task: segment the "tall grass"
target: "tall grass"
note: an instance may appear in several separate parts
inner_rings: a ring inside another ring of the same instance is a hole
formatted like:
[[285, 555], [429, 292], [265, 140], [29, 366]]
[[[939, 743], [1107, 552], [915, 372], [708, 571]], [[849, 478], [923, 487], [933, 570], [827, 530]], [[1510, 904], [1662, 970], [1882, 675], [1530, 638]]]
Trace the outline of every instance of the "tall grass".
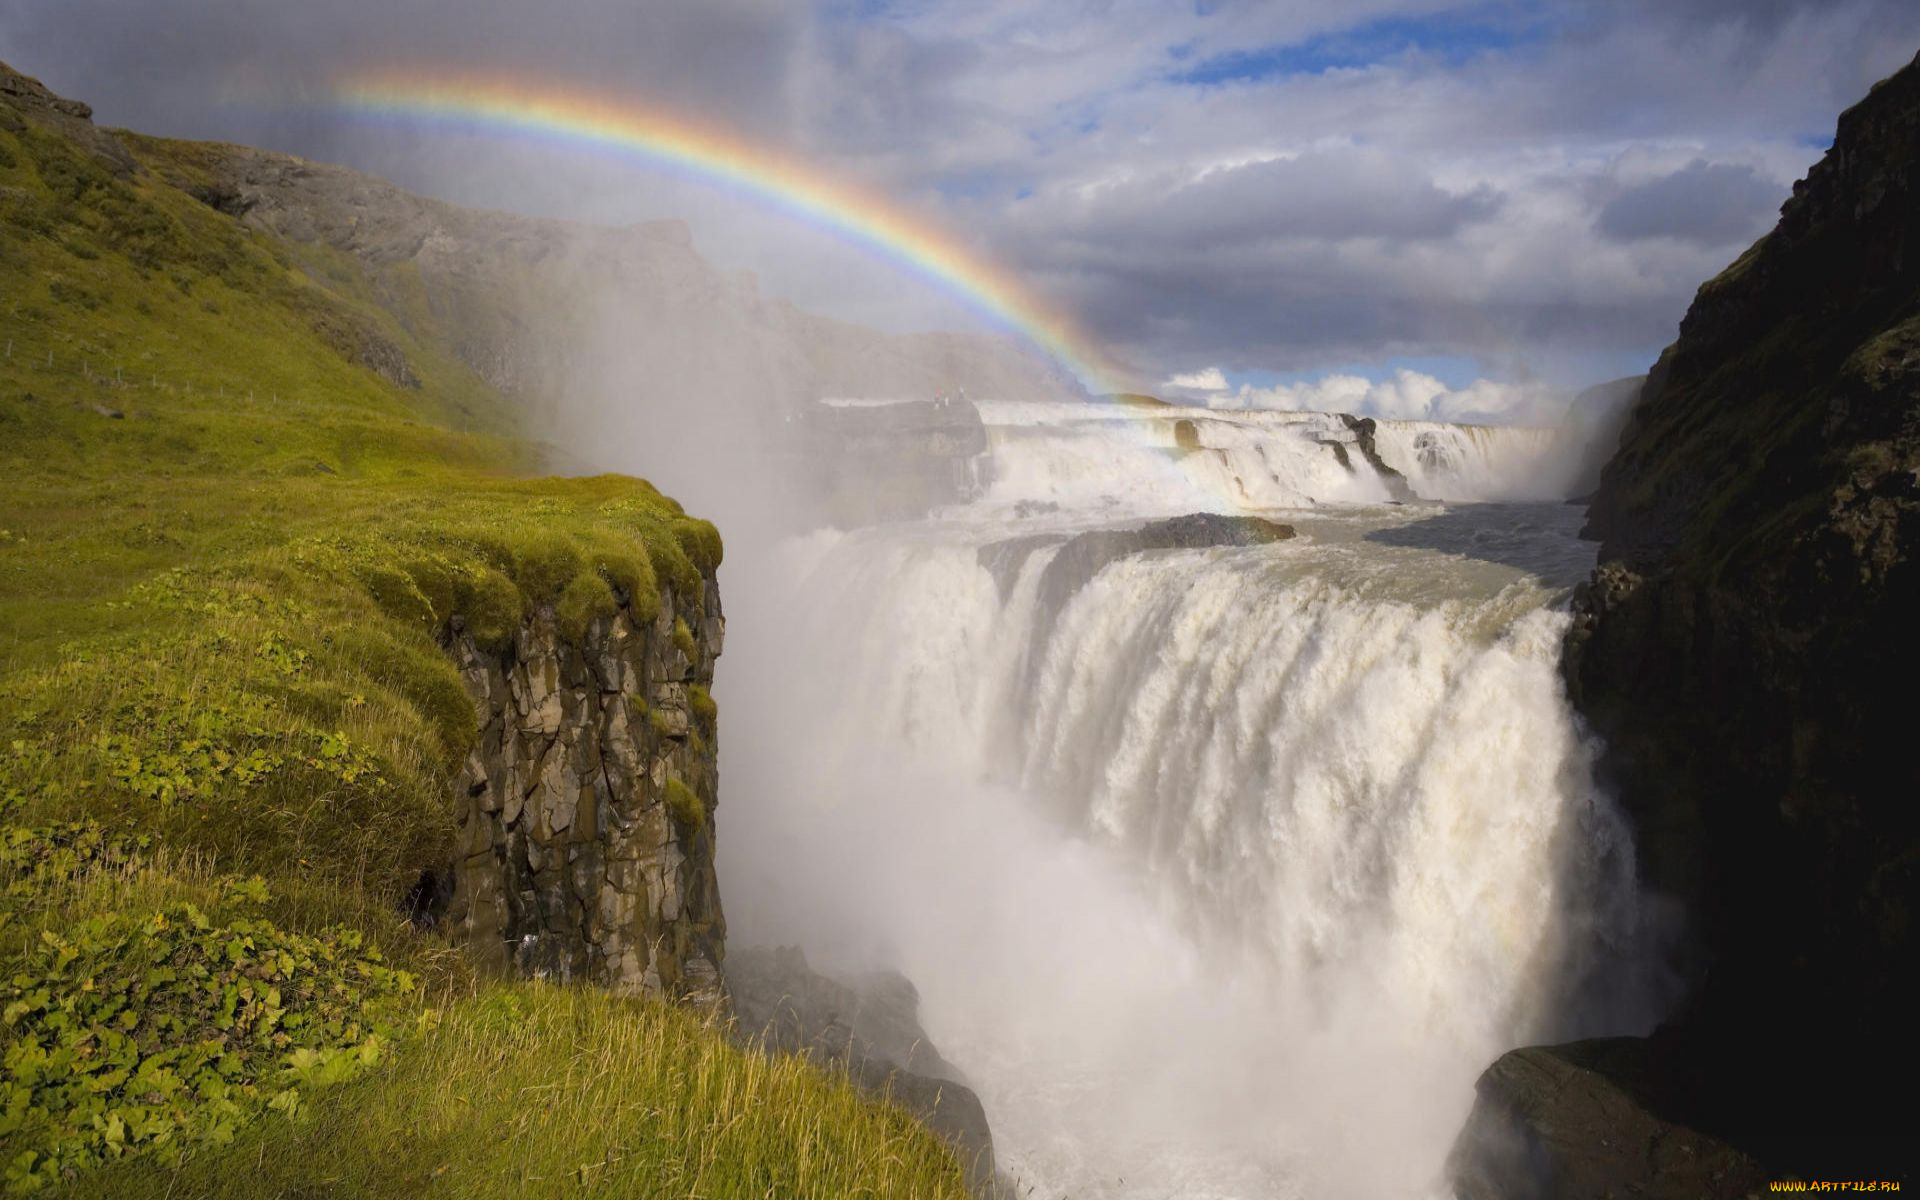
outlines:
[[854, 1197], [943, 1199], [967, 1196], [957, 1160], [906, 1113], [862, 1099], [847, 1081], [793, 1058], [741, 1051], [693, 1015], [660, 1003], [553, 985], [493, 983], [452, 1004], [435, 1027], [372, 1076], [317, 1094], [301, 1118], [267, 1117], [226, 1148], [192, 1155], [177, 1169], [130, 1161], [94, 1175], [72, 1192], [81, 1197], [175, 1196], [225, 1200], [452, 1197], [480, 1200], [616, 1197], [626, 1200], [849, 1200]]

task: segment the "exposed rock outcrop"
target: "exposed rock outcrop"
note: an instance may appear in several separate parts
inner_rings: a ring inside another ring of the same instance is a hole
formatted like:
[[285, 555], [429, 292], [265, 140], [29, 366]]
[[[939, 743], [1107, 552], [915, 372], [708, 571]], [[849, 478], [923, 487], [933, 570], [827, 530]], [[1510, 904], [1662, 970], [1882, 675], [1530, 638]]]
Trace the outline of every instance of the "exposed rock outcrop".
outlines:
[[[1363, 457], [1385, 484], [1393, 501], [1403, 503], [1418, 499], [1406, 476], [1386, 462], [1379, 452], [1376, 444], [1377, 423], [1373, 418], [1341, 413], [1340, 419], [1354, 435], [1355, 442]], [[1343, 464], [1351, 468], [1343, 456]]]
[[663, 995], [710, 1007], [721, 1003], [725, 927], [714, 869], [714, 810], [717, 803], [716, 731], [702, 719], [692, 689], [709, 687], [725, 633], [716, 584], [708, 579], [703, 614], [683, 614], [693, 635], [691, 658], [674, 636], [676, 616], [671, 592], [664, 589], [658, 618], [639, 624], [628, 607], [591, 623], [577, 643], [563, 636], [550, 609], [536, 611], [504, 651], [490, 651], [456, 630], [451, 649], [480, 716], [480, 737], [461, 775], [460, 854], [450, 873], [445, 919], [466, 935], [482, 962], [524, 974], [594, 982], [620, 991]]
[[83, 147], [118, 177], [131, 176], [138, 168], [137, 161], [120, 139], [92, 124], [92, 107], [82, 102], [58, 96], [36, 79], [19, 73], [0, 62], [0, 121], [4, 127], [17, 130], [26, 124], [18, 113]]
[[[1680, 897], [1692, 921], [1676, 964], [1690, 972], [1690, 996], [1671, 1022], [1629, 1054], [1578, 1062], [1572, 1047], [1554, 1053], [1595, 1076], [1575, 1091], [1616, 1098], [1589, 1105], [1574, 1129], [1514, 1101], [1510, 1080], [1531, 1069], [1560, 1071], [1534, 1050], [1504, 1059], [1487, 1076], [1478, 1113], [1516, 1112], [1560, 1168], [1596, 1154], [1593, 1139], [1666, 1125], [1697, 1130], [1779, 1172], [1826, 1179], [1896, 1179], [1912, 1165], [1910, 1109], [1887, 1090], [1915, 1069], [1914, 920], [1920, 889], [1920, 757], [1913, 754], [1910, 694], [1920, 663], [1920, 271], [1920, 58], [1841, 116], [1834, 146], [1795, 189], [1776, 229], [1699, 292], [1676, 341], [1655, 366], [1591, 506], [1589, 532], [1603, 541], [1598, 569], [1577, 597], [1564, 666], [1573, 703], [1607, 742], [1603, 775], [1633, 820], [1644, 886]], [[1696, 1196], [1647, 1161], [1628, 1195]], [[1475, 1197], [1542, 1195], [1526, 1177], [1480, 1182]]]
[[981, 1102], [931, 1044], [918, 1022], [918, 993], [909, 980], [889, 971], [838, 980], [811, 969], [798, 947], [740, 949], [729, 959], [726, 972], [735, 1015], [734, 1033], [741, 1042], [844, 1066], [855, 1085], [870, 1094], [890, 1096], [954, 1147], [976, 1195], [990, 1195], [997, 1187], [991, 1135]]

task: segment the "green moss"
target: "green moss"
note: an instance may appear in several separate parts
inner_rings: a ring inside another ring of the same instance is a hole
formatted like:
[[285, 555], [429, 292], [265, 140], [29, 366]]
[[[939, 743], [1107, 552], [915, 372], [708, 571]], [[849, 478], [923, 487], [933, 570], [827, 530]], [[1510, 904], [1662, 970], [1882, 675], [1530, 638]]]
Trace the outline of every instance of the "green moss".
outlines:
[[656, 737], [668, 737], [675, 736], [673, 725], [663, 712], [656, 709], [646, 710], [643, 706], [643, 711]]
[[660, 612], [659, 585], [651, 564], [638, 540], [616, 542], [612, 539], [602, 539], [596, 543], [590, 553], [595, 569], [616, 589], [627, 605], [635, 622], [643, 626], [655, 620]]
[[425, 596], [409, 573], [402, 569], [384, 564], [373, 564], [367, 568], [362, 580], [370, 595], [387, 615], [409, 624], [430, 627], [438, 623], [432, 602]]
[[455, 607], [464, 618], [467, 632], [483, 647], [499, 650], [510, 644], [524, 617], [522, 595], [509, 578], [490, 567], [470, 567], [455, 580]]
[[684, 618], [675, 617], [672, 633], [673, 645], [688, 663], [698, 662], [698, 647], [690, 628]]
[[528, 600], [534, 604], [548, 603], [557, 599], [575, 579], [589, 570], [586, 556], [574, 539], [563, 533], [547, 530], [538, 530], [519, 535], [512, 543], [510, 549], [514, 577]]
[[407, 560], [402, 567], [418, 594], [426, 603], [435, 625], [448, 621], [455, 611], [456, 581], [455, 571], [444, 560], [428, 557]]
[[699, 572], [672, 529], [663, 523], [649, 522], [641, 527], [640, 533], [649, 559], [657, 577], [666, 582], [679, 608], [697, 612], [703, 609], [704, 585]]
[[714, 737], [718, 720], [718, 707], [710, 692], [706, 687], [696, 684], [689, 687], [689, 704], [692, 716], [698, 729], [709, 741]]
[[593, 621], [611, 617], [619, 611], [618, 603], [610, 586], [599, 574], [590, 572], [579, 575], [566, 587], [555, 607], [555, 619], [561, 636], [576, 645], [584, 643], [589, 628]]
[[709, 521], [687, 517], [674, 520], [672, 526], [676, 539], [696, 570], [703, 575], [711, 575], [720, 565], [723, 555], [723, 544], [717, 527]]
[[669, 777], [665, 791], [665, 802], [672, 818], [683, 827], [690, 829], [704, 828], [707, 818], [706, 806], [694, 790], [677, 778]]

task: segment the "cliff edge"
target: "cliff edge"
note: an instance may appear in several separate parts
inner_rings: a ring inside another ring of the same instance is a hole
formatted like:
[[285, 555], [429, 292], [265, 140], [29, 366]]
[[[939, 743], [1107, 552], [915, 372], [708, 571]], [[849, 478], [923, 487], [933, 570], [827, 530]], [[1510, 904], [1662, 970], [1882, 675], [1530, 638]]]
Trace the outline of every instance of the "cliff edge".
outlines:
[[[1920, 781], [1906, 703], [1920, 660], [1920, 582], [1911, 553], [1920, 543], [1920, 58], [1841, 116], [1834, 145], [1784, 204], [1779, 225], [1697, 295], [1674, 343], [1657, 362], [1591, 504], [1588, 533], [1602, 542], [1599, 565], [1576, 597], [1564, 668], [1574, 705], [1608, 744], [1601, 770], [1634, 822], [1644, 888], [1679, 897], [1689, 918], [1675, 962], [1687, 974], [1687, 999], [1653, 1037], [1514, 1052], [1488, 1072], [1454, 1166], [1463, 1196], [1594, 1195], [1631, 1184], [1635, 1195], [1739, 1194], [1739, 1178], [1896, 1179], [1911, 1157], [1909, 1106], [1889, 1100], [1914, 1067], [1912, 1004]], [[1662, 1167], [1660, 1147], [1684, 1137], [1708, 1141], [1722, 1172], [1703, 1183]]]

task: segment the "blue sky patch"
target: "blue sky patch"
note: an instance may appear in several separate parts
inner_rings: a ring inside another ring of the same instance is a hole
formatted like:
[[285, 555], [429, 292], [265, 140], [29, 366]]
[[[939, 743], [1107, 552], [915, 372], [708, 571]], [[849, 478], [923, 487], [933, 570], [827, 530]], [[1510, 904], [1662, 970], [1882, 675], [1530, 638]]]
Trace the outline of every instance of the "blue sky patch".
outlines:
[[1201, 86], [1251, 82], [1369, 66], [1417, 51], [1452, 63], [1545, 40], [1547, 21], [1517, 18], [1509, 5], [1475, 5], [1422, 17], [1388, 17], [1301, 41], [1215, 55], [1171, 74], [1173, 82]]

